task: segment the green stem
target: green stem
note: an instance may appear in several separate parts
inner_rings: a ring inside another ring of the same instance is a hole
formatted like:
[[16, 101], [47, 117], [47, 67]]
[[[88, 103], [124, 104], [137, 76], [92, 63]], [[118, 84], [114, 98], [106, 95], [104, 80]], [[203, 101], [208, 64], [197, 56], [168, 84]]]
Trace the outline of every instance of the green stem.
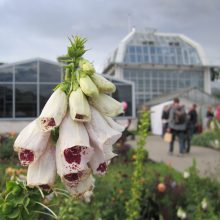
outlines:
[[130, 198], [127, 202], [126, 204], [127, 220], [135, 220], [140, 218], [141, 206], [140, 202], [143, 189], [143, 185], [140, 183], [140, 179], [144, 176], [144, 165], [145, 167], [144, 161], [145, 155], [145, 151], [144, 147], [146, 143], [146, 138], [148, 134], [149, 120], [149, 112], [145, 111], [147, 112], [142, 112], [140, 119], [140, 123], [138, 126], [138, 142], [137, 144], [138, 146], [136, 150], [136, 160], [134, 163], [134, 171], [132, 176]]
[[37, 188], [39, 191], [43, 199], [45, 197], [43, 192], [39, 186], [37, 186]]
[[66, 69], [64, 80], [66, 81], [70, 81], [71, 79], [71, 73], [69, 69]]
[[[36, 213], [46, 215], [51, 217], [53, 218], [56, 217], [52, 215], [48, 213], [40, 211], [34, 211], [34, 213]], [[56, 218], [56, 219], [57, 219], [58, 218]]]
[[58, 218], [56, 214], [48, 207], [41, 203], [36, 201], [37, 205], [38, 204], [49, 211], [55, 218], [56, 220]]

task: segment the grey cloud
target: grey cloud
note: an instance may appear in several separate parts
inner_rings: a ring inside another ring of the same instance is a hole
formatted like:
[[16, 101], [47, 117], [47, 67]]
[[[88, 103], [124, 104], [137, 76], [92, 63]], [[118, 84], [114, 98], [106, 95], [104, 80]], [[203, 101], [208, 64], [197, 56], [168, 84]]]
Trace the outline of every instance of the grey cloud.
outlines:
[[159, 31], [170, 32], [180, 32], [192, 38], [202, 44], [211, 59], [218, 57], [220, 64], [220, 56], [218, 53], [220, 46], [218, 43], [220, 34], [220, 30], [218, 29], [220, 17], [220, 0], [183, 0], [129, 0], [125, 1], [121, 0], [114, 0], [110, 1], [100, 0], [42, 0], [35, 1], [21, 0], [17, 1], [5, 0], [0, 0], [0, 12], [1, 16], [0, 23], [0, 60], [9, 62], [27, 58], [39, 56], [55, 60], [57, 56], [65, 52], [67, 42], [67, 36], [74, 34], [78, 34], [88, 38], [88, 42], [87, 46], [92, 49], [87, 56], [94, 61], [100, 71], [101, 66], [111, 51], [116, 47], [119, 42], [128, 32], [128, 22], [132, 26], [141, 27], [148, 26], [157, 28]]

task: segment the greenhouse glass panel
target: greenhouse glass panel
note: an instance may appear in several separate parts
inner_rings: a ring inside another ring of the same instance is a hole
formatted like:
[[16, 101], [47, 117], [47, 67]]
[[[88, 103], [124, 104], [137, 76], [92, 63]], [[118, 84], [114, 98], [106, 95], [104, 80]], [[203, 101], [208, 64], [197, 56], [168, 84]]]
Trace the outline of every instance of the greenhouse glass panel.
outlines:
[[53, 64], [40, 61], [40, 82], [61, 82], [61, 67], [57, 65]]
[[6, 84], [8, 85], [2, 84], [0, 84], [0, 118], [8, 118], [12, 117], [12, 113], [13, 109], [12, 105], [13, 101], [13, 93], [12, 84]]
[[0, 68], [0, 82], [12, 82], [13, 78], [13, 68], [11, 67], [3, 67], [5, 68]]
[[24, 84], [19, 84], [15, 85], [15, 117], [36, 117], [37, 115], [37, 85], [35, 84], [28, 84], [30, 85]]
[[36, 82], [37, 80], [37, 61], [33, 61], [35, 62], [30, 62], [28, 63], [15, 65], [15, 81], [18, 82]]

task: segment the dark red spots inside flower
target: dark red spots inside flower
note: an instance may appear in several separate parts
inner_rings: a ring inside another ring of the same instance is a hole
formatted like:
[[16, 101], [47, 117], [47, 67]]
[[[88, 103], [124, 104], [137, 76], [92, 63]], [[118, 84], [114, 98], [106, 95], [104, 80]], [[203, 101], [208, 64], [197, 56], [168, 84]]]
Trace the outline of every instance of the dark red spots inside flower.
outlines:
[[102, 173], [106, 171], [107, 169], [107, 165], [104, 161], [104, 163], [101, 163], [97, 169], [98, 172], [102, 172]]
[[79, 179], [82, 175], [82, 173], [80, 172], [78, 173], [72, 173], [64, 175], [64, 178], [67, 180], [71, 182], [78, 181]]
[[78, 119], [83, 119], [85, 117], [83, 115], [77, 114], [76, 114], [75, 118]]
[[44, 127], [48, 128], [46, 127], [55, 127], [56, 125], [54, 118], [49, 118], [45, 117], [41, 119], [41, 123], [45, 126]]
[[25, 149], [23, 149], [19, 154], [19, 158], [21, 162], [22, 165], [24, 166], [28, 165], [32, 162], [34, 161], [34, 155], [33, 151]]
[[46, 184], [43, 184], [39, 186], [44, 190], [49, 191], [51, 190], [51, 187], [50, 186]]
[[69, 163], [75, 163], [80, 164], [81, 160], [81, 150], [82, 152], [81, 146], [76, 146], [69, 148], [65, 150], [64, 151], [65, 160]]
[[48, 124], [47, 125], [51, 127], [54, 127], [56, 124], [54, 118], [51, 118], [48, 120]]

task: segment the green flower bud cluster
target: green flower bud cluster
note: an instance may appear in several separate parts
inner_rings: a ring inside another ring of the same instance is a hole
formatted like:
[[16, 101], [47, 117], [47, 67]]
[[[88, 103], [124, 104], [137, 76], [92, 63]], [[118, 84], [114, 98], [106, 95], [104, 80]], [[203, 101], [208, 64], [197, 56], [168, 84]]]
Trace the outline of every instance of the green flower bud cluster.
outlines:
[[99, 74], [95, 74], [95, 69], [92, 63], [86, 59], [82, 57], [85, 54], [86, 50], [84, 45], [87, 40], [77, 36], [69, 40], [70, 44], [67, 48], [67, 54], [59, 58], [60, 61], [64, 63], [65, 75], [65, 81], [57, 86], [56, 88], [60, 87], [68, 96], [73, 91], [77, 90], [79, 86], [80, 86], [84, 94], [90, 97], [97, 96], [99, 92], [104, 93], [111, 93], [115, 92], [116, 88], [114, 84], [107, 80]]
[[[86, 40], [78, 36], [69, 39], [70, 44], [67, 48], [67, 54], [59, 58], [60, 61], [64, 63], [65, 75], [64, 81], [55, 88], [55, 90], [59, 88], [66, 93], [69, 98], [69, 103], [70, 113], [73, 119], [79, 120], [75, 117], [78, 115], [83, 118], [83, 121], [90, 121], [90, 113], [89, 104], [93, 105], [96, 108], [105, 115], [113, 117], [119, 114], [123, 113], [122, 104], [107, 95], [116, 91], [116, 88], [114, 84], [99, 74], [96, 74], [93, 64], [83, 57], [86, 51], [84, 44], [85, 44]], [[82, 103], [81, 107], [76, 103]]]

